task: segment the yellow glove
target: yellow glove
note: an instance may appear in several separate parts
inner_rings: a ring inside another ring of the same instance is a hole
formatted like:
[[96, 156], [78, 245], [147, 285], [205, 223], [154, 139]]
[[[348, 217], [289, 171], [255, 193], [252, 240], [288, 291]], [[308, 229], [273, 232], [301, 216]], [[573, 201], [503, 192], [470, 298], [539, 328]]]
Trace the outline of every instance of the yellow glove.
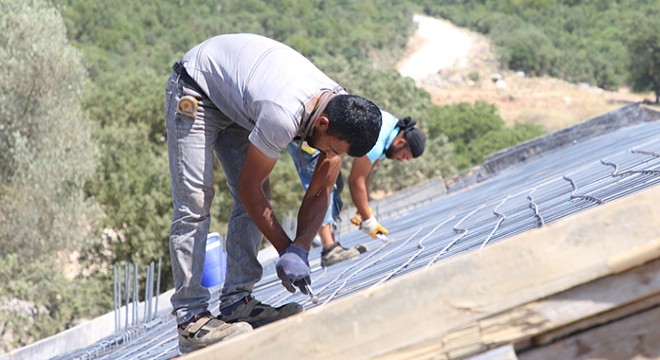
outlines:
[[361, 226], [362, 222], [362, 218], [360, 214], [359, 213], [355, 213], [357, 214], [351, 219], [351, 223], [359, 227]]
[[374, 239], [378, 234], [382, 234], [386, 235], [390, 233], [386, 228], [379, 224], [374, 215], [369, 218], [370, 219], [363, 220], [360, 227], [362, 231], [366, 233]]
[[[359, 212], [357, 210], [355, 216], [351, 219], [351, 223], [359, 227], [361, 226], [363, 219]], [[369, 207], [369, 211], [372, 212], [372, 216], [373, 214], [373, 212], [371, 207]]]

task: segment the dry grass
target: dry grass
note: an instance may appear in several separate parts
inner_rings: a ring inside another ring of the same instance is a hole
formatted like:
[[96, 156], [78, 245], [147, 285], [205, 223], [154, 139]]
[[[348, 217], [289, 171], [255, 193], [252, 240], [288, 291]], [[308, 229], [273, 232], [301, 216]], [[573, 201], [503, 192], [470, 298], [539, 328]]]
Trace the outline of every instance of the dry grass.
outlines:
[[500, 88], [489, 79], [484, 79], [473, 85], [439, 87], [423, 83], [419, 85], [431, 93], [433, 102], [440, 105], [462, 102], [473, 102], [477, 100], [482, 100], [496, 105], [502, 118], [510, 125], [516, 122], [534, 123], [542, 126], [549, 131], [555, 131], [610, 111], [632, 102], [638, 102], [652, 97], [649, 95], [632, 94], [624, 89], [617, 92], [610, 92], [591, 87], [583, 87], [560, 80], [549, 78], [520, 78], [514, 74], [504, 77], [506, 88]]

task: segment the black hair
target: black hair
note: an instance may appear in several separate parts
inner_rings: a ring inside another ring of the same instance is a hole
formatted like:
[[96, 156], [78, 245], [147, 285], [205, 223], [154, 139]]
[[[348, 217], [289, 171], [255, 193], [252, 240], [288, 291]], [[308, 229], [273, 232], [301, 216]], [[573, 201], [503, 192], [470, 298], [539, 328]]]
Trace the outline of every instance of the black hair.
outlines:
[[416, 127], [415, 129], [416, 121], [408, 117], [400, 119], [397, 123], [397, 125], [400, 129], [399, 133], [403, 133], [403, 135], [407, 142], [412, 154], [413, 158], [421, 156], [424, 151], [426, 138], [425, 133]]
[[345, 94], [336, 96], [329, 101], [324, 111], [330, 121], [328, 128], [328, 134], [335, 136], [342, 140], [347, 141], [349, 145], [348, 155], [355, 157], [360, 157], [365, 155], [375, 145], [378, 138], [382, 122], [382, 116], [379, 108], [371, 101], [356, 95], [349, 95]]

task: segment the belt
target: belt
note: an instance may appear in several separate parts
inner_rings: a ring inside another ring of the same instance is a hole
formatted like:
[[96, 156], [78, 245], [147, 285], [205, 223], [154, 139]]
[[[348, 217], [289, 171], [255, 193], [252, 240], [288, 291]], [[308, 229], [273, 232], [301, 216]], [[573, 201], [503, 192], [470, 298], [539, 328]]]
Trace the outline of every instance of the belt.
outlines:
[[197, 92], [201, 95], [205, 95], [205, 92], [201, 89], [197, 83], [187, 72], [185, 68], [181, 62], [176, 62], [173, 66], [173, 71], [179, 75], [179, 79], [191, 88]]

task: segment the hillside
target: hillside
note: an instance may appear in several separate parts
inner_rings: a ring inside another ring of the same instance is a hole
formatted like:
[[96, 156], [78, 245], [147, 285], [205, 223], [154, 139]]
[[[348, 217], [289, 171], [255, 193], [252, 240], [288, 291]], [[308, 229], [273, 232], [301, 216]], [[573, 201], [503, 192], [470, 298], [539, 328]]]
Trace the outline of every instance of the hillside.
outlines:
[[628, 103], [652, 99], [652, 94], [633, 94], [624, 89], [614, 92], [592, 87], [586, 84], [572, 84], [559, 79], [544, 77], [530, 78], [521, 73], [506, 71], [498, 68], [493, 49], [488, 39], [482, 35], [457, 27], [448, 21], [415, 14], [414, 20], [418, 27], [417, 31], [408, 43], [405, 56], [397, 65], [399, 72], [414, 79], [418, 85], [430, 93], [434, 102], [440, 105], [462, 102], [473, 102], [477, 100], [483, 100], [496, 105], [503, 119], [509, 124], [520, 122], [529, 122], [541, 125], [548, 131], [554, 131], [620, 107]]

